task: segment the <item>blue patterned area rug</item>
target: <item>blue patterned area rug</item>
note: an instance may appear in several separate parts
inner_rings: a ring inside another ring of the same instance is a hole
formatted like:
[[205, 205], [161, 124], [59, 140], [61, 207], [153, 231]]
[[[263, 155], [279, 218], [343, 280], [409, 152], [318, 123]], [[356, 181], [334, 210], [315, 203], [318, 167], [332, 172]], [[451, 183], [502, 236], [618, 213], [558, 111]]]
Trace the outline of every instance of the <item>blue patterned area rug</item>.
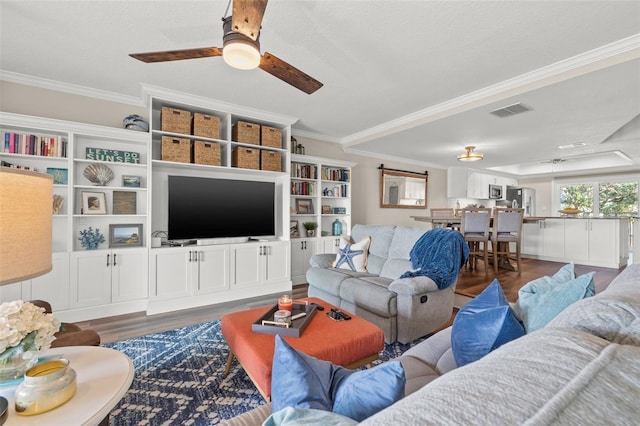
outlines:
[[[242, 368], [235, 360], [228, 376], [223, 375], [229, 352], [226, 342], [220, 331], [220, 321], [205, 323], [103, 345], [121, 351], [130, 357], [135, 367], [135, 376], [129, 391], [111, 413], [110, 425], [213, 425], [264, 404], [264, 400]], [[404, 345], [399, 343], [387, 344], [376, 364], [398, 356], [418, 341]]]

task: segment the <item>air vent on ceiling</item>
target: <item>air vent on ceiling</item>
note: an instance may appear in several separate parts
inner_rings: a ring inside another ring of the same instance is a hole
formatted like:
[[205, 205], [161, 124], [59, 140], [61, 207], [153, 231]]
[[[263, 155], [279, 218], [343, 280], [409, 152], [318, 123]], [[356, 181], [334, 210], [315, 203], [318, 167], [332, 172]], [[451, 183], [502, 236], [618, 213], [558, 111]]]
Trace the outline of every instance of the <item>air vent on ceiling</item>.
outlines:
[[502, 118], [508, 117], [510, 116], [521, 113], [532, 110], [531, 108], [520, 103], [516, 103], [514, 104], [499, 108], [490, 113]]

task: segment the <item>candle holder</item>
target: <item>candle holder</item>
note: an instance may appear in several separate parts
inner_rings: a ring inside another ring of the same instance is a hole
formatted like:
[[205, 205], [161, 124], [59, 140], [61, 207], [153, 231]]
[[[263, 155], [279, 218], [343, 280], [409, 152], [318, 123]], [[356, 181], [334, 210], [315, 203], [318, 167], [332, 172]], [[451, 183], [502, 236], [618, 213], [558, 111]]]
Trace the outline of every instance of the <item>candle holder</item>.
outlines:
[[283, 310], [292, 311], [293, 307], [293, 301], [290, 295], [285, 294], [285, 295], [280, 296], [279, 300], [278, 301], [278, 308], [279, 310]]

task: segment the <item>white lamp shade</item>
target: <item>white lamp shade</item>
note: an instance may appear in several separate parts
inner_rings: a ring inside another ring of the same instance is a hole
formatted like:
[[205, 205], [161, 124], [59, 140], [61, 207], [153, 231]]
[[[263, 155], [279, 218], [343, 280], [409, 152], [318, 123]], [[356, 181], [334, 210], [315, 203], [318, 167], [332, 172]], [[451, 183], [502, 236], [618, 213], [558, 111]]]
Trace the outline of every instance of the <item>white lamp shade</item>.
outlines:
[[0, 166], [0, 285], [26, 280], [49, 272], [52, 268], [52, 220], [53, 198], [53, 179], [51, 175], [15, 169]]

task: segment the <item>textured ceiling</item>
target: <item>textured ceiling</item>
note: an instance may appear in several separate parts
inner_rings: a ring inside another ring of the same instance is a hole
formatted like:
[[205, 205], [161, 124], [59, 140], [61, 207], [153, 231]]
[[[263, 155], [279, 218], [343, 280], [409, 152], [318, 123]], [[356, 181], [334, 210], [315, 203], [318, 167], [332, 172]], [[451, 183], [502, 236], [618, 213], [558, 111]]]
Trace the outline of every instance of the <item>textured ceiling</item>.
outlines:
[[[221, 20], [227, 7], [227, 1], [0, 1], [0, 68], [5, 75], [24, 75], [139, 98], [143, 83], [299, 118], [293, 134], [344, 144], [344, 150], [435, 167], [461, 166], [454, 158], [467, 145], [476, 145], [486, 159], [475, 166], [524, 175], [563, 171], [545, 161], [572, 155], [574, 170], [592, 170], [614, 166], [619, 170], [640, 170], [640, 136], [637, 129], [601, 143], [640, 113], [640, 1], [311, 1], [271, 0], [267, 7], [261, 31], [261, 47], [323, 82], [325, 86], [310, 96], [260, 70], [242, 71], [229, 68], [220, 57], [146, 65], [129, 57], [129, 53], [223, 45]], [[488, 111], [517, 102], [530, 106], [532, 111], [501, 120]], [[567, 152], [556, 146], [585, 141], [585, 147]], [[602, 161], [592, 161], [593, 155], [619, 150], [626, 156], [602, 154]], [[583, 169], [579, 157], [586, 153]]]

